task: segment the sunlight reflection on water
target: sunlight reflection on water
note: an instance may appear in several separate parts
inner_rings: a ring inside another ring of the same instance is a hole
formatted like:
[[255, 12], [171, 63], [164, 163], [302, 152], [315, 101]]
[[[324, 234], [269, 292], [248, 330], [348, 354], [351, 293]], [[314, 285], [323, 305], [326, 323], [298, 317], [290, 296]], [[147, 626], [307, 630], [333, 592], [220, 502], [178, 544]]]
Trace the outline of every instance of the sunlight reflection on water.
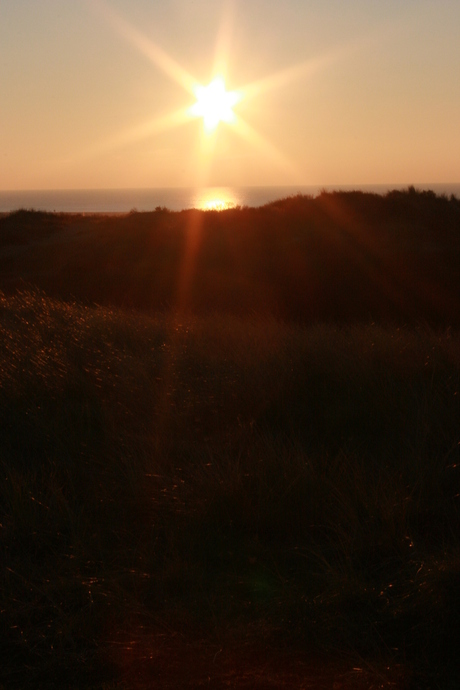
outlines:
[[[190, 208], [223, 210], [235, 206], [259, 207], [266, 204], [298, 193], [316, 196], [323, 187], [318, 186], [281, 186], [229, 187], [208, 187], [201, 189], [186, 187], [171, 188], [64, 190], [26, 190], [0, 191], [0, 213], [13, 211], [21, 208], [70, 213], [127, 213], [132, 209], [136, 209], [140, 212], [154, 211], [157, 206], [165, 207], [172, 211], [179, 211]], [[335, 189], [354, 190], [384, 194], [390, 189], [405, 189], [408, 185], [368, 185], [342, 186], [341, 185], [325, 187], [331, 191]], [[416, 185], [421, 189], [431, 189], [438, 194], [454, 194], [460, 199], [460, 184], [448, 184]]]
[[194, 198], [193, 205], [196, 208], [202, 210], [217, 210], [219, 211], [241, 205], [241, 200], [236, 189], [231, 187], [209, 187], [197, 191]]

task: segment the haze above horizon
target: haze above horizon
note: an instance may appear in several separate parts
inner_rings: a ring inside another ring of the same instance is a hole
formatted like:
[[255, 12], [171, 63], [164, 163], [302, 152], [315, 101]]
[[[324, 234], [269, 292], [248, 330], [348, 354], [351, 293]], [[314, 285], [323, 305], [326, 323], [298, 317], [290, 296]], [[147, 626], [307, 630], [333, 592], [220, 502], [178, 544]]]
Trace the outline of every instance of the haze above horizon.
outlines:
[[71, 4], [57, 0], [1, 2], [0, 81], [2, 88], [0, 115], [0, 190], [41, 189], [274, 185], [327, 185], [411, 184], [460, 182], [460, 89], [458, 77], [460, 70], [460, 3], [456, 0], [388, 0], [384, 3], [370, 3], [365, 0], [291, 0], [199, 1], [173, 0], [163, 4], [146, 0], [77, 0]]

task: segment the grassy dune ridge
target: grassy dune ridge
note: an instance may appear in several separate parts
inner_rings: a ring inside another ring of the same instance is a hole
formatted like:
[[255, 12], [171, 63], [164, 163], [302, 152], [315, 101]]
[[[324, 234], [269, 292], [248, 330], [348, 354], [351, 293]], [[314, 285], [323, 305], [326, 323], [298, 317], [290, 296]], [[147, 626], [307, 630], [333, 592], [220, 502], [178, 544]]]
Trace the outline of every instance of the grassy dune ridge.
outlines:
[[[455, 330], [358, 324], [289, 324], [271, 316], [148, 314], [54, 298], [37, 289], [0, 295], [1, 554], [0, 601], [4, 663], [1, 672], [5, 687], [67, 682], [70, 676], [82, 687], [88, 679], [153, 678], [156, 667], [146, 652], [153, 635], [189, 631], [209, 640], [257, 639], [273, 650], [289, 644], [310, 654], [348, 654], [352, 665], [371, 669], [368, 681], [391, 684], [395, 667], [402, 670], [401, 687], [454, 687], [457, 678], [460, 557], [460, 336]], [[359, 686], [358, 672], [349, 681]]]
[[288, 322], [307, 323], [322, 321], [349, 322], [427, 323], [435, 327], [460, 326], [460, 200], [411, 189], [391, 192], [384, 196], [354, 192], [324, 193], [315, 198], [299, 196], [281, 200], [260, 208], [235, 208], [223, 212], [185, 211], [176, 214], [160, 208], [150, 213], [132, 213], [117, 217], [20, 211], [0, 219], [0, 288], [9, 294], [29, 283], [56, 297], [153, 312], [177, 309], [197, 314], [270, 315]]

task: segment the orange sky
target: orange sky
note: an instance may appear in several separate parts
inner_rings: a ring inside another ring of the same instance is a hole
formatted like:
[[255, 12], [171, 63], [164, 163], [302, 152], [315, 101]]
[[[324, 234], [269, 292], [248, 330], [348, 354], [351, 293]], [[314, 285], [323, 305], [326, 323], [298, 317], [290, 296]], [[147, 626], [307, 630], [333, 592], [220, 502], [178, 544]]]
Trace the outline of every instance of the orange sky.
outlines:
[[[378, 3], [367, 0], [249, 0], [221, 3], [212, 0], [71, 0], [4, 0], [1, 4], [0, 41], [0, 189], [114, 188], [211, 185], [354, 184], [410, 184], [460, 182], [460, 2], [456, 0], [387, 0]], [[217, 72], [224, 76], [227, 88], [243, 94], [234, 108], [235, 122], [220, 122], [213, 134], [204, 132], [202, 119], [188, 115], [195, 100], [193, 86], [208, 84]]]

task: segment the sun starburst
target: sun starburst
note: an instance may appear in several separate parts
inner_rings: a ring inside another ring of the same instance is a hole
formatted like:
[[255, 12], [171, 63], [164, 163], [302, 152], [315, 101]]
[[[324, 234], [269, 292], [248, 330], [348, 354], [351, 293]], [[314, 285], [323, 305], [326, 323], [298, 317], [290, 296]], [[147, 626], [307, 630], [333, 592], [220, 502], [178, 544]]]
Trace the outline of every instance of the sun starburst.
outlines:
[[195, 87], [195, 94], [197, 101], [189, 110], [189, 114], [195, 117], [203, 117], [205, 129], [211, 131], [215, 129], [220, 121], [231, 123], [237, 121], [233, 108], [242, 97], [237, 91], [226, 92], [224, 79], [221, 77], [215, 77], [207, 87], [199, 85]]
[[337, 61], [356, 46], [345, 46], [284, 69], [232, 91], [227, 91], [224, 78], [228, 61], [231, 29], [229, 14], [225, 14], [218, 37], [212, 80], [207, 86], [203, 85], [185, 68], [148, 37], [129, 23], [105, 0], [89, 0], [91, 8], [98, 11], [111, 26], [154, 65], [189, 94], [196, 98], [194, 103], [170, 114], [165, 114], [124, 131], [104, 142], [98, 142], [86, 156], [115, 148], [179, 126], [199, 117], [203, 119], [203, 136], [197, 149], [195, 179], [198, 184], [205, 186], [209, 183], [208, 174], [212, 167], [218, 126], [221, 122], [230, 126], [233, 132], [258, 151], [265, 158], [271, 159], [278, 169], [283, 171], [286, 180], [296, 181], [303, 180], [304, 175], [272, 142], [263, 137], [259, 131], [233, 110], [240, 102], [256, 98], [261, 94], [281, 87], [294, 80], [307, 77]]

